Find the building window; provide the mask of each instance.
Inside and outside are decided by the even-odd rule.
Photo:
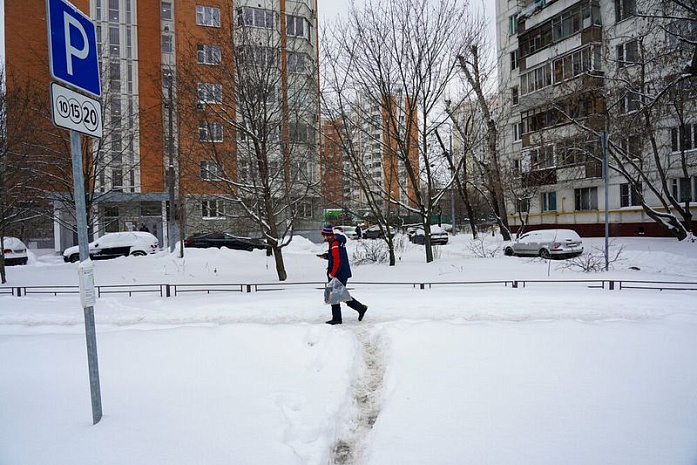
[[[517,48],[514,52],[510,52],[510,63],[511,71],[512,71],[518,68],[518,51]]]
[[[632,135],[627,137],[621,138],[619,144],[621,149],[624,153],[624,157],[631,159],[636,159],[640,158],[643,150],[643,142],[640,136]]]
[[[692,184],[697,182],[697,176],[690,178],[673,178],[671,181],[671,190],[673,197],[677,199],[679,202],[694,201],[697,196],[693,196],[692,188]]]
[[[576,51],[554,60],[553,66],[554,70],[554,83],[557,84],[574,77],[588,72],[592,70],[601,70],[600,47],[589,47]]]
[[[207,181],[219,179],[221,175],[222,171],[220,165],[212,161],[205,160],[200,162],[200,175],[202,180],[207,180]]]
[[[639,60],[638,40],[633,40],[616,46],[617,64],[617,68],[622,68],[629,65],[637,63]]]
[[[243,7],[244,8],[237,8],[238,26],[249,26],[261,28],[272,29],[275,27],[274,14],[273,10],[259,8]]]
[[[695,124],[685,124],[684,126],[676,128],[671,128],[671,151],[675,153],[697,149],[697,123]]]
[[[223,128],[222,123],[215,123],[199,122],[199,142],[223,142]]]
[[[636,92],[628,91],[620,101],[619,104],[619,110],[620,114],[625,114],[633,112],[639,110],[641,105],[641,96]]]
[[[109,26],[108,30],[109,46],[109,52],[111,56],[116,57],[120,57],[120,30],[118,26]]]
[[[295,217],[304,218],[313,218],[312,211],[312,204],[308,202],[302,202],[294,205]]]
[[[683,49],[689,49],[691,46],[691,38],[697,36],[697,20],[685,18],[674,21],[665,27],[666,33],[666,41],[669,48],[682,50]]]
[[[120,22],[119,9],[119,0],[108,0],[108,8],[109,22],[118,23]]]
[[[547,193],[542,193],[542,211],[557,211],[556,198],[556,192],[549,192]]]
[[[237,59],[238,63],[251,67],[260,67],[265,68],[270,67],[274,67],[278,61],[278,50],[272,47],[256,46],[245,46],[237,48]]]
[[[615,12],[616,22],[619,22],[628,18],[636,15],[636,0],[615,0]]]
[[[597,187],[591,187],[587,188],[574,189],[575,195],[575,211],[590,211],[598,209],[598,196]]]
[[[218,104],[222,103],[222,84],[202,83],[198,83],[198,96],[199,102]]]
[[[512,125],[513,140],[514,142],[518,142],[522,140],[522,122],[517,122]]]
[[[225,214],[224,205],[222,201],[218,199],[211,200],[202,200],[202,219],[225,219]]]
[[[161,2],[161,19],[164,20],[171,20],[173,19],[172,10],[172,4],[169,2],[163,2],[165,1]]]
[[[530,159],[530,170],[537,170],[553,168],[555,167],[554,147],[553,145],[550,145],[540,148],[533,149],[528,152]]]
[[[620,207],[641,206],[641,194],[642,188],[641,183],[637,184],[636,188],[628,183],[620,184]]]
[[[287,35],[291,36],[307,38],[308,34],[308,29],[305,25],[305,18],[300,16],[286,15],[286,24],[287,26],[286,31]]]
[[[305,143],[310,142],[311,136],[311,126],[301,123],[292,123],[290,126],[290,138],[291,142],[296,143]]]
[[[173,39],[171,35],[162,35],[161,40],[161,49],[162,53],[167,54],[172,54],[173,52]]]
[[[521,95],[525,95],[551,85],[552,82],[551,77],[551,67],[549,63],[546,64],[521,75],[520,82]]]
[[[517,22],[519,13],[516,13],[516,14],[509,16],[508,31],[509,35],[515,35],[517,32]]]
[[[303,73],[307,71],[307,67],[308,61],[306,54],[300,53],[288,52],[287,68],[289,73]]]
[[[116,167],[111,170],[112,190],[119,192],[123,192],[123,171],[122,167]]]
[[[219,65],[221,62],[221,50],[220,46],[215,45],[197,44],[197,62],[200,64],[215,65]]]
[[[220,9],[216,7],[203,6],[197,5],[196,8],[196,24],[198,25],[210,27],[221,27],[220,14]]]
[[[530,203],[528,198],[518,198],[520,199],[516,199],[516,212],[519,213],[524,213],[529,212],[529,205]]]
[[[519,86],[515,86],[511,88],[511,97],[512,105],[518,105],[519,101]]]

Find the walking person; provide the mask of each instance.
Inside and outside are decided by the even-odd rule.
[[[323,228],[321,232],[324,242],[328,242],[328,252],[319,256],[328,260],[327,275],[329,281],[335,277],[346,287],[348,279],[352,276],[348,257],[345,246],[346,238],[343,234],[335,234],[332,225],[328,225]],[[358,321],[362,321],[368,307],[353,299],[345,303],[351,308],[358,312]],[[325,322],[331,325],[342,324],[342,316],[340,304],[331,305],[332,315],[332,319]]]

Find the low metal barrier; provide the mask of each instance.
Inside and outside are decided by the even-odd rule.
[[[518,280],[465,281],[381,282],[352,281],[349,287],[362,286],[409,286],[414,289],[423,290],[448,286],[502,286],[517,289],[535,286],[554,285],[582,285],[586,287],[611,290],[650,290],[697,291],[697,282],[685,281],[616,280],[602,279],[581,279],[559,280],[527,279]],[[321,289],[326,285],[324,281],[306,282],[248,283],[144,284],[100,285],[95,286],[97,297],[109,294],[126,294],[130,297],[136,294],[154,294],[167,298],[189,293],[204,293],[208,294],[226,292],[252,293],[270,291],[281,291],[295,288],[310,287]],[[0,295],[15,296],[19,297],[44,294],[56,296],[63,294],[79,294],[79,286],[74,285],[40,286],[0,286]]]

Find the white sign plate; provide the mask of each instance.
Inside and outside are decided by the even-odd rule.
[[[53,121],[56,126],[75,131],[96,138],[101,138],[103,134],[102,122],[101,105],[99,101],[75,92],[56,83],[51,83],[51,89],[52,111]]]

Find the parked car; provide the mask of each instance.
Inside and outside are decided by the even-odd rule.
[[[159,245],[158,240],[152,233],[137,231],[124,232],[108,233],[89,243],[89,254],[91,259],[96,260],[115,258],[121,256],[143,256],[157,252]],[[79,246],[74,246],[66,249],[63,253],[64,262],[75,262],[79,261]]]
[[[184,246],[194,248],[209,248],[213,247],[218,248],[225,247],[231,249],[251,251],[255,249],[265,249],[269,247],[264,240],[256,238],[237,236],[230,233],[220,232],[213,232],[211,233],[203,233],[194,235],[188,238],[184,242]]]
[[[436,225],[431,225],[431,245],[443,245],[448,243],[449,237],[447,232],[442,228]],[[425,230],[421,227],[416,228],[410,228],[406,231],[410,241],[415,244],[419,244],[423,245],[425,242]]]
[[[351,239],[358,239],[358,235],[356,231],[356,227],[354,226],[344,225],[340,225],[338,226],[334,226],[334,228],[335,232],[339,232],[343,234],[347,237]]]
[[[3,254],[5,262],[5,265],[9,266],[16,265],[25,265],[28,261],[28,254],[26,245],[19,239],[14,237],[3,237]]]
[[[364,238],[369,239],[376,239],[384,237],[383,233],[380,229],[379,225],[375,224],[376,225],[372,225],[364,230],[363,233]],[[389,227],[389,232],[390,237],[394,236],[394,229],[391,227]],[[383,225],[383,229],[387,229],[387,227]]]
[[[582,239],[575,231],[567,229],[549,229],[547,230],[540,230],[530,231],[520,236],[512,243],[505,246],[504,253],[509,256],[516,255],[523,256],[521,255],[539,256],[546,259],[555,257],[562,258],[566,258],[581,255],[583,251]]]

